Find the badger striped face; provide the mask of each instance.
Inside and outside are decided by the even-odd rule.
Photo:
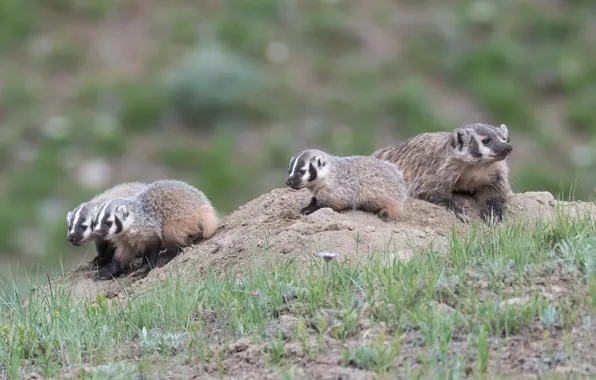
[[[454,131],[454,137],[456,152],[467,161],[474,162],[493,162],[503,160],[511,153],[512,147],[506,124],[501,124],[498,128],[487,124],[476,123],[463,128],[459,128]]]
[[[92,228],[91,224],[95,206],[87,203],[83,203],[76,208],[68,212],[66,217],[67,223],[67,239],[73,246],[78,246],[92,239]]]
[[[101,239],[106,239],[123,234],[131,227],[134,220],[133,216],[119,200],[110,200],[98,208],[93,219],[93,234]]]
[[[329,166],[322,154],[316,154],[316,152],[312,150],[306,150],[301,152],[292,158],[289,165],[288,174],[285,181],[286,185],[294,189],[299,189],[316,185],[321,180],[329,173]]]

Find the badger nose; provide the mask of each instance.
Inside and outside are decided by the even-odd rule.
[[[287,178],[285,182],[285,183],[287,186],[291,186],[293,182],[291,178]]]
[[[70,243],[73,243],[75,240],[75,236],[71,234],[70,236],[69,234],[67,238]]]
[[[510,154],[511,153],[513,148],[512,147],[510,144],[509,146],[504,149],[504,151],[506,154]]]

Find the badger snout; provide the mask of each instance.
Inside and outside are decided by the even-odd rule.
[[[76,234],[68,234],[67,237],[68,242],[76,246],[80,245],[80,241],[77,238]]]
[[[293,177],[287,177],[285,183],[288,186],[293,189],[298,189],[301,187],[300,184],[300,179],[297,179]]]
[[[508,144],[504,144],[501,148],[499,152],[496,152],[500,155],[499,156],[505,157],[509,155],[511,153],[513,149],[512,145]]]

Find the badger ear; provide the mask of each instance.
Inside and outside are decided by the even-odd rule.
[[[504,139],[507,140],[509,139],[508,129],[506,125],[505,124],[501,124],[499,128],[499,129],[503,135]]]
[[[119,218],[123,220],[127,219],[129,215],[129,211],[128,211],[126,206],[125,205],[121,205],[116,208],[115,213]]]
[[[453,131],[452,136],[452,146],[457,149],[460,150],[470,142],[470,137],[471,139],[470,133],[466,130],[462,128],[458,128]]]
[[[320,155],[319,155],[317,156],[316,156],[311,159],[311,163],[317,168],[321,168],[325,166],[326,164],[326,162],[324,158]]]
[[[69,212],[67,212],[66,218],[67,222],[69,221],[72,213],[70,210]]]

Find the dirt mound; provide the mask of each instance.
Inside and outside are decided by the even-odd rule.
[[[93,273],[82,266],[59,281],[70,282],[76,295],[94,297],[96,292],[112,298],[124,289],[133,291],[140,286],[144,287],[165,278],[164,270],[195,271],[202,273],[212,269],[217,273],[249,267],[264,260],[269,260],[275,264],[292,258],[306,262],[318,251],[331,251],[339,253],[343,260],[357,259],[379,251],[389,252],[401,259],[406,259],[416,249],[425,248],[430,245],[439,250],[446,248],[449,236],[454,228],[457,233],[467,230],[469,226],[458,221],[452,213],[441,207],[420,200],[410,200],[408,207],[408,216],[404,221],[384,222],[373,214],[357,211],[339,213],[325,207],[308,216],[301,216],[298,211],[309,203],[310,193],[306,190],[295,191],[287,188],[276,189],[249,202],[222,220],[222,226],[212,238],[188,249],[164,267],[153,270],[147,275],[138,272],[123,276],[114,281],[97,281],[92,278]],[[551,194],[546,192],[532,192],[514,195],[510,200],[505,215],[505,223],[522,218],[549,220],[553,218],[557,204],[566,206],[572,216],[586,209],[592,203],[572,202],[557,202]],[[478,220],[476,205],[468,198],[468,215]]]

